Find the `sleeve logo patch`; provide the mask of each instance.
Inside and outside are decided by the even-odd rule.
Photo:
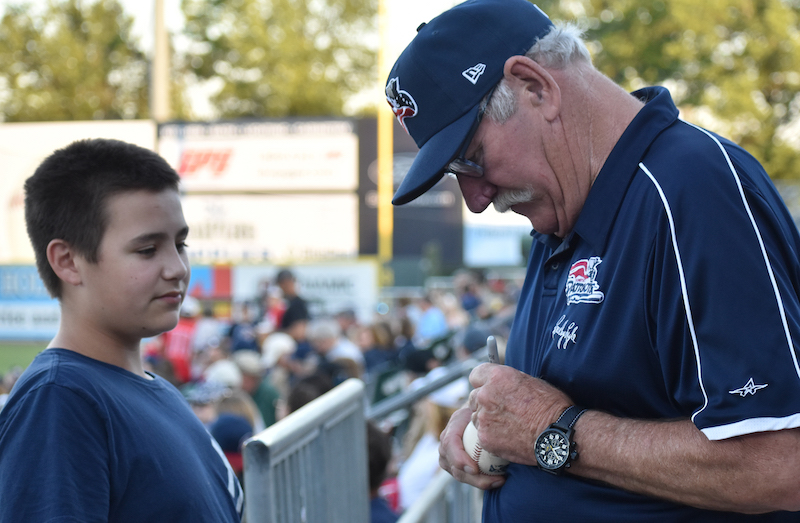
[[[742,397],[746,397],[748,395],[754,395],[757,391],[767,387],[769,384],[755,384],[754,379],[750,378],[746,385],[738,389],[732,390],[728,392],[731,394],[737,394]]]

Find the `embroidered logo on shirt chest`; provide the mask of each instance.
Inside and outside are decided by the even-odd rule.
[[[567,304],[588,303],[598,304],[604,300],[604,293],[599,290],[599,285],[597,282],[598,267],[603,260],[599,257],[592,257],[576,261],[570,268],[565,288],[567,300]]]

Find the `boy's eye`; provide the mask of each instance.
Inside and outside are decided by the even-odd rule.
[[[178,242],[176,245],[177,248],[179,252],[184,252],[188,247],[187,243],[185,241],[183,242]]]
[[[152,246],[148,247],[141,249],[140,248],[137,252],[142,255],[148,256],[153,254],[156,252],[156,248]]]

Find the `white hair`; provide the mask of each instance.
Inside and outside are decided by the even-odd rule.
[[[556,69],[563,69],[570,65],[581,63],[591,65],[591,57],[583,39],[583,32],[576,24],[557,22],[547,34],[535,42],[525,55],[545,67]],[[505,80],[501,80],[492,91],[482,101],[486,116],[499,123],[504,123],[515,113],[517,108],[516,97]]]

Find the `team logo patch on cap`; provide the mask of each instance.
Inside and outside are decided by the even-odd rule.
[[[460,74],[474,85],[475,85],[480,77],[486,70],[486,65],[482,63],[479,63],[469,68]]]
[[[408,92],[400,89],[399,82],[399,78],[396,77],[389,80],[385,89],[386,98],[399,122],[408,134],[408,131],[404,119],[416,116],[418,112],[418,108],[415,100]]]
[[[601,303],[604,299],[604,293],[599,290],[599,285],[596,280],[598,272],[598,267],[602,260],[599,256],[577,261],[570,268],[565,288],[565,292],[567,297],[567,304],[586,303]]]

